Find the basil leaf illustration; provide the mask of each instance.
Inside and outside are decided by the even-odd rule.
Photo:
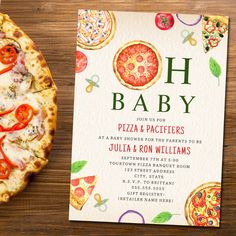
[[[74,162],[71,166],[71,173],[78,173],[80,170],[81,172],[81,170],[87,163],[87,161],[83,160],[82,161],[78,161]]]
[[[221,72],[221,67],[215,59],[211,57],[209,61],[209,65],[211,73],[217,78],[218,78],[218,86],[219,84],[219,78],[221,74],[222,70]]]
[[[174,214],[172,214],[169,212],[162,212],[160,213],[152,219],[152,222],[155,223],[164,223],[170,220]]]

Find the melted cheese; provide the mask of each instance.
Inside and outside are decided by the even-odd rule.
[[[6,72],[2,74],[0,74],[0,82],[1,80],[0,87],[0,92],[2,93],[9,94],[14,93],[18,95],[26,94],[24,92],[28,91],[31,85],[32,81],[33,78],[31,74],[27,73],[27,71],[25,67],[21,62],[24,57],[25,57],[24,52],[20,51],[17,56],[17,62],[15,66],[9,71]],[[12,65],[4,65],[4,64],[0,62],[0,71],[10,66]]]
[[[11,75],[11,71],[9,71],[5,73],[0,75],[0,81],[1,81],[0,85],[0,89],[8,89],[11,85],[15,84],[12,82]],[[0,63],[0,70],[1,70],[7,66],[3,67],[2,68],[2,63]]]
[[[17,107],[22,104],[28,104],[32,106],[34,110],[37,114],[33,116],[32,122],[34,123],[41,119],[34,119],[41,114],[38,112],[41,109],[38,101],[35,95],[31,93],[27,93],[26,95],[15,98],[9,99],[10,98],[6,95],[4,95],[0,94],[0,112],[8,110],[13,107]],[[12,112],[6,115],[2,116],[0,116],[0,125],[4,125],[2,126],[7,127],[13,122],[17,123],[17,120],[15,116],[15,111],[12,111]]]
[[[5,154],[6,154],[10,161],[16,165],[21,169],[24,169],[27,163],[33,158],[33,154],[29,151],[21,148],[15,144],[10,143],[8,142],[4,142],[3,150]]]
[[[44,121],[44,117],[40,101],[41,96],[36,96],[36,94],[31,93],[27,93],[26,95],[9,100],[8,97],[0,96],[0,109],[3,111],[8,109],[13,106],[17,107],[21,104],[28,104],[32,106],[35,112],[32,119],[27,126],[23,129],[6,133],[7,137],[6,138],[10,141],[20,145],[22,148],[30,150],[36,155],[41,148],[41,144],[39,141],[43,136],[45,132],[44,125],[43,126]],[[15,116],[15,111],[10,113],[1,117],[0,118],[0,124],[4,127],[10,127],[19,122],[18,121]],[[5,109],[1,109],[1,103],[3,107],[5,103]]]
[[[33,107],[35,113],[32,119],[24,129],[10,132],[6,132],[6,138],[4,139],[2,149],[12,163],[18,166],[18,168],[13,168],[9,179],[4,180],[7,184],[9,189],[12,189],[19,184],[20,179],[24,169],[29,167],[36,158],[37,160],[37,150],[41,150],[41,143],[36,139],[44,134],[43,118],[41,104],[40,102],[41,96],[37,96],[37,94],[33,94],[31,90],[30,90],[33,79],[33,77],[27,70],[21,62],[25,55],[20,49],[18,44],[17,48],[19,52],[16,65],[13,69],[2,74],[0,74],[0,112],[7,111],[13,107],[17,108],[20,104],[28,104]],[[1,116],[0,117],[0,126],[6,127],[11,127],[15,124],[19,123],[15,116],[15,109],[11,113]],[[8,40],[0,40],[0,47],[11,44],[13,43]],[[10,65],[5,65],[0,62],[0,71],[8,67]],[[1,137],[3,133],[0,132]],[[0,158],[2,158],[1,153]]]

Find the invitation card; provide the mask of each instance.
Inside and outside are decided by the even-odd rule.
[[[180,225],[219,227],[220,222],[223,143],[228,33],[228,17],[223,16],[158,13],[118,12],[97,10],[78,10],[75,89],[70,196],[69,220],[127,223]]]

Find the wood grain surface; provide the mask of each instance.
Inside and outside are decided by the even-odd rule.
[[[236,46],[235,42],[236,34],[236,0],[210,0],[206,1],[168,0],[163,1],[151,0],[142,1],[134,0],[95,1],[83,0],[3,0],[0,7],[0,11],[9,15],[37,44],[45,56],[58,88],[58,126],[49,164],[39,175],[35,177],[26,190],[13,199],[10,203],[0,206],[0,235],[100,235],[160,235],[203,236],[207,235],[218,236],[228,235],[232,236],[236,235],[236,115],[236,65]],[[166,226],[124,224],[77,222],[68,222],[68,216],[70,167],[71,149],[72,125],[74,85],[74,75],[77,8],[121,10],[192,13],[201,14],[218,14],[230,16],[230,29],[228,65],[226,110],[224,148],[222,222],[220,229]]]

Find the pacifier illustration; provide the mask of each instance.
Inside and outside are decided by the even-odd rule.
[[[183,42],[181,43],[184,43],[189,42],[191,46],[196,46],[197,44],[197,40],[192,37],[194,34],[194,32],[191,32],[191,33],[187,30],[183,30],[181,33],[182,38],[184,38]]]
[[[98,83],[100,79],[98,75],[94,74],[95,75],[92,75],[90,79],[86,78],[85,80],[90,84],[86,87],[86,92],[89,93],[91,93],[92,92],[94,87],[99,87]]]
[[[107,204],[106,204],[108,200],[109,199],[103,199],[102,201],[101,195],[98,193],[97,192],[94,196],[95,201],[96,199],[97,204],[94,205],[94,207],[99,209],[101,212],[105,212],[107,209]]]

